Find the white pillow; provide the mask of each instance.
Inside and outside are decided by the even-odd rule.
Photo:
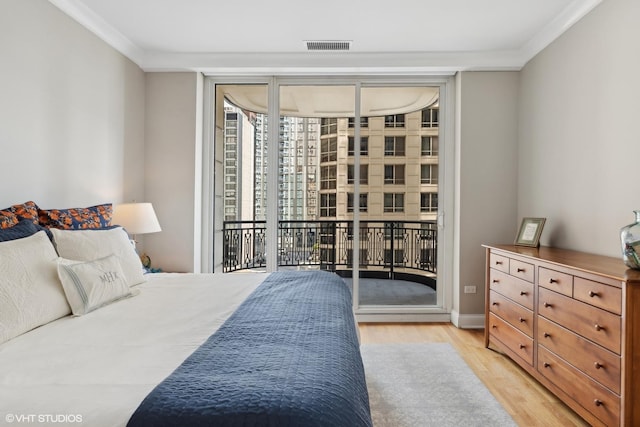
[[[103,230],[72,230],[50,229],[53,234],[55,243],[59,256],[63,258],[80,261],[91,261],[109,256],[113,254],[118,258],[128,286],[132,286],[144,282],[146,279],[143,273],[143,267],[140,259],[129,239],[127,234],[122,227]]]
[[[56,271],[56,261],[57,255],[51,242],[44,231],[40,231],[28,237],[0,243],[0,343],[4,342],[32,329],[67,315],[71,313]]]
[[[127,284],[117,256],[111,255],[92,261],[77,261],[58,258],[58,274],[72,311],[73,315],[82,315],[123,298],[131,296],[132,294]]]

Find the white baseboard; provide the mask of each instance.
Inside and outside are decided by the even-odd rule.
[[[357,322],[362,323],[397,322],[405,322],[420,323],[437,322],[439,323],[452,321],[449,313],[408,313],[404,314],[396,313],[392,314],[370,313],[363,314],[355,314]]]
[[[483,329],[485,326],[485,318],[484,314],[473,314],[471,315],[461,314],[455,310],[451,312],[451,320],[452,324],[457,327],[463,329]]]

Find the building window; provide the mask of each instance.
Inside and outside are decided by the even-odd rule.
[[[422,136],[421,147],[421,154],[424,156],[438,156],[438,148],[439,140],[437,136]]]
[[[395,115],[386,115],[385,118],[385,128],[395,128],[404,127],[405,125],[405,115],[403,114],[397,114]]]
[[[385,136],[385,147],[384,156],[405,156],[405,137],[397,136],[398,137],[390,136]]]
[[[337,167],[334,165],[330,166],[321,166],[321,175],[320,179],[321,183],[321,190],[330,189],[336,189],[336,171]]]
[[[360,193],[359,198],[359,212],[368,212],[368,193]],[[347,193],[347,212],[354,212],[354,193]]]
[[[336,217],[336,194],[334,193],[332,194],[321,194],[320,201],[321,204],[320,209],[320,217]]]
[[[426,164],[428,165],[421,165],[421,184],[438,184],[438,165]]]
[[[360,120],[360,127],[363,128],[368,128],[368,117],[361,117]],[[354,128],[355,124],[355,118],[353,117],[349,117],[348,120],[348,127],[350,128]]]
[[[422,121],[421,126],[424,128],[431,128],[439,126],[439,107],[433,107],[431,108],[427,108],[422,110]]]
[[[364,185],[368,184],[368,165],[360,165],[360,184]],[[347,165],[347,184],[354,184],[355,178],[354,180],[355,165]]]
[[[384,165],[384,184],[405,184],[405,165]]]
[[[361,137],[360,146],[360,153],[363,157],[368,155],[368,137]],[[350,156],[354,156],[355,148],[355,142],[354,137],[348,137],[348,155]]]
[[[321,135],[337,134],[337,118],[322,118],[321,121]]]
[[[404,193],[384,193],[384,212],[404,212]]]
[[[321,157],[320,161],[322,162],[337,161],[337,138],[333,137],[331,138],[321,139]]]
[[[421,212],[437,212],[438,208],[438,193],[421,193]]]

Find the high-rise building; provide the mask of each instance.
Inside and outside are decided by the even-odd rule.
[[[438,147],[439,141],[438,106],[435,104],[420,111],[404,114],[389,115],[381,117],[365,117],[361,119],[360,168],[360,194],[358,200],[354,200],[355,157],[354,120],[345,118],[321,118],[320,157],[320,194],[319,219],[351,220],[354,209],[359,208],[361,221],[374,220],[435,220],[437,216],[438,198]]]

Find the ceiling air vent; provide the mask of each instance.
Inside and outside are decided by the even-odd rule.
[[[348,51],[350,48],[351,41],[305,41],[308,51]]]

